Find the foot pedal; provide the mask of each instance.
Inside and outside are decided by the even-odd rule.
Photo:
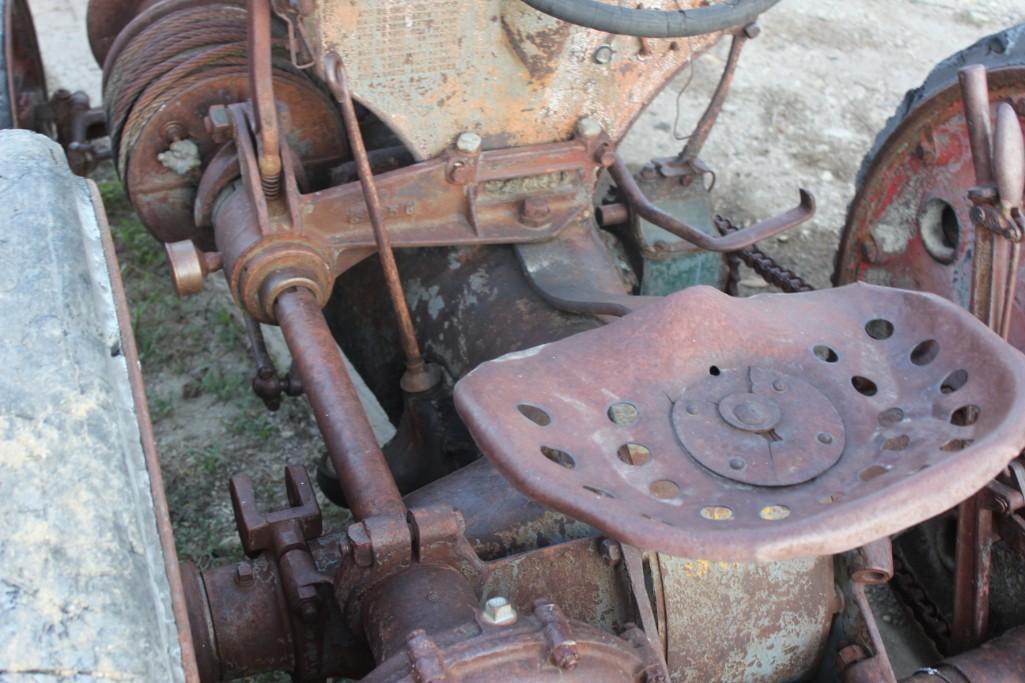
[[[1025,358],[958,306],[930,294],[857,284],[836,289],[797,294],[769,294],[738,300],[706,286],[680,291],[604,327],[484,363],[456,386],[456,406],[481,449],[520,491],[546,505],[599,528],[625,543],[676,555],[714,560],[777,560],[839,553],[898,531],[947,510],[982,487],[1025,447]]]

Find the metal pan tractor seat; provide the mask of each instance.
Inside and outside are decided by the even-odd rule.
[[[859,284],[811,293],[733,298],[707,287],[694,287],[657,301],[605,327],[486,362],[456,385],[456,405],[478,444],[499,469],[524,494],[630,544],[676,555],[714,560],[774,560],[839,553],[893,533],[947,510],[985,485],[1025,446],[1025,358],[966,312],[942,298],[922,293]]]

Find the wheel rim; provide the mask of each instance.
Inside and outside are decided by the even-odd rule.
[[[837,258],[834,281],[837,285],[862,280],[870,283],[934,292],[967,308],[970,303],[974,233],[968,214],[967,192],[975,183],[959,88],[955,81],[919,105],[893,132],[873,161],[850,208]],[[1025,124],[1025,67],[1017,66],[989,71],[990,102],[1012,101]],[[1025,272],[1020,273],[1016,291],[1010,341],[1019,348],[1025,348]]]

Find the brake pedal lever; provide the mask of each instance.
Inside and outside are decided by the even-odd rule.
[[[630,205],[639,215],[653,224],[705,250],[716,252],[731,252],[740,250],[802,224],[814,217],[816,209],[815,199],[809,191],[800,188],[800,201],[799,205],[783,213],[759,222],[745,229],[719,236],[713,236],[683,222],[655,206],[643,193],[622,159],[618,159],[609,169],[612,177]]]

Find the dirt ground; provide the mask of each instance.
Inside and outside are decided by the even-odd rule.
[[[788,208],[798,201],[798,186],[810,189],[820,208],[814,221],[764,247],[820,286],[826,286],[838,237],[860,160],[907,90],[918,85],[937,61],[990,33],[1025,19],[1025,11],[1004,0],[785,0],[761,19],[762,34],[746,48],[731,94],[702,157],[716,172],[716,210],[740,222],[750,222]],[[252,475],[261,498],[280,501],[280,473],[284,462],[301,462],[311,469],[323,449],[303,401],[289,401],[279,413],[268,413],[249,390],[250,367],[240,322],[223,286],[211,286],[199,297],[179,302],[172,293],[161,250],[132,215],[108,169],[98,174],[120,251],[181,555],[205,565],[241,556],[227,494],[227,477],[242,470]],[[674,128],[684,135],[700,115],[718,79],[729,46],[723,42],[682,74],[644,113],[620,149],[633,164],[674,152],[683,144],[674,135]],[[100,75],[87,48],[84,29],[86,0],[31,0],[51,86],[86,90],[98,103]],[[761,290],[757,279],[747,278],[751,291]]]

